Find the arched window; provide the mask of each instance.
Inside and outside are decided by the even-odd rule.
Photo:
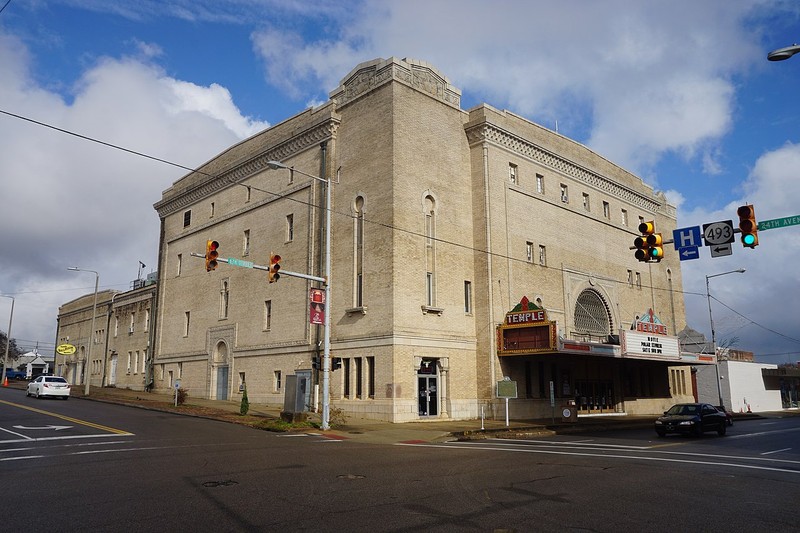
[[[612,333],[612,321],[610,312],[606,303],[602,297],[597,291],[590,289],[586,289],[579,295],[575,305],[574,318],[574,324],[576,336],[588,340],[602,340]]]

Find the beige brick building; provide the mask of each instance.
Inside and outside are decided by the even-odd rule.
[[[89,367],[90,387],[111,386],[143,391],[153,380],[151,350],[155,309],[156,284],[140,281],[133,290],[123,292],[111,290],[98,292],[93,334],[90,335],[94,292],[64,304],[59,309],[57,335],[58,345],[73,345],[76,351],[71,354],[56,354],[55,373],[63,376],[73,385],[85,385],[85,366]],[[92,343],[91,356],[87,365],[90,341]]]
[[[583,412],[656,413],[677,399],[691,399],[689,371],[684,356],[672,349],[671,339],[685,324],[679,261],[673,251],[658,263],[639,263],[630,249],[641,221],[651,221],[667,239],[676,227],[676,209],[638,178],[582,145],[512,113],[483,104],[467,111],[460,108],[460,92],[435,68],[424,62],[393,58],[362,63],[350,72],[324,105],[304,111],[232,147],[173,184],[155,205],[162,222],[155,345],[155,388],[168,389],[177,378],[192,396],[236,400],[246,384],[250,402],[281,404],[287,375],[319,381],[311,361],[321,354],[322,327],[309,324],[309,290],[318,283],[286,275],[269,285],[266,273],[247,265],[267,265],[271,254],[280,254],[284,271],[321,276],[324,263],[325,183],[288,170],[271,170],[266,163],[275,160],[309,174],[332,179],[331,352],[343,365],[331,374],[331,404],[349,414],[395,421],[479,417],[482,409],[490,416],[503,405],[495,386],[506,377],[516,384],[518,398],[511,400],[512,417],[551,416],[553,406],[574,401]],[[243,266],[224,264],[207,273],[202,257],[207,239],[220,242],[220,257],[238,259]],[[510,312],[522,302],[531,302],[517,310],[545,320],[529,323]],[[311,387],[306,402],[313,406],[319,401]]]

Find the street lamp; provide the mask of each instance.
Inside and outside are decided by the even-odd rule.
[[[791,46],[782,48],[771,51],[766,58],[770,61],[780,61],[788,59],[799,52],[800,52],[800,45],[794,44]]]
[[[331,307],[330,303],[331,283],[331,179],[326,179],[300,171],[293,167],[289,167],[278,161],[269,161],[267,164],[270,169],[288,169],[292,172],[296,172],[313,179],[326,183],[326,211],[325,224],[326,228],[325,243],[325,265],[324,280],[325,304],[324,333],[324,346],[322,370],[323,374],[322,407],[321,429],[326,430],[330,428],[330,373],[331,369],[330,350],[330,323]]]
[[[75,267],[68,267],[68,270],[79,272],[93,272],[96,276],[96,280],[94,294],[94,301],[92,311],[92,317],[89,338],[89,343],[87,354],[84,363],[84,370],[85,388],[84,393],[87,397],[90,392],[90,364],[92,352],[92,348],[94,341],[94,332],[98,290],[99,282],[99,274],[97,271]]]
[[[712,346],[715,357],[715,364],[719,404],[720,407],[724,407],[720,382],[719,363],[716,350],[716,342],[715,331],[712,313],[711,301],[709,287],[709,279],[712,278],[734,273],[743,273],[747,271],[743,268],[735,270],[711,275],[705,275],[706,279],[707,297],[711,330]]]
[[[2,375],[0,378],[0,383],[5,383],[8,364],[9,351],[11,336],[11,330],[13,318],[13,314],[15,301],[15,297],[4,295],[0,295],[1,296],[12,300],[9,322],[7,333],[7,341],[5,349],[5,353],[3,361],[3,366]]]

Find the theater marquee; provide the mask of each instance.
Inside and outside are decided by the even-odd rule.
[[[519,304],[511,311],[507,313],[504,323],[497,328],[497,348],[499,356],[509,356],[553,352],[557,351],[557,341],[556,322],[547,320],[547,315],[545,310],[528,301],[527,297],[523,297]]]

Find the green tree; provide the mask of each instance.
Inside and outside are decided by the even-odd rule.
[[[21,350],[17,347],[16,340],[12,338],[10,342],[8,355],[10,360],[15,360],[19,358],[22,354]],[[5,332],[0,331],[0,357],[2,357],[5,353],[7,338],[8,338]]]
[[[249,403],[246,386],[245,386],[243,391],[242,398],[240,406],[240,414],[244,416],[248,413],[249,409]]]

